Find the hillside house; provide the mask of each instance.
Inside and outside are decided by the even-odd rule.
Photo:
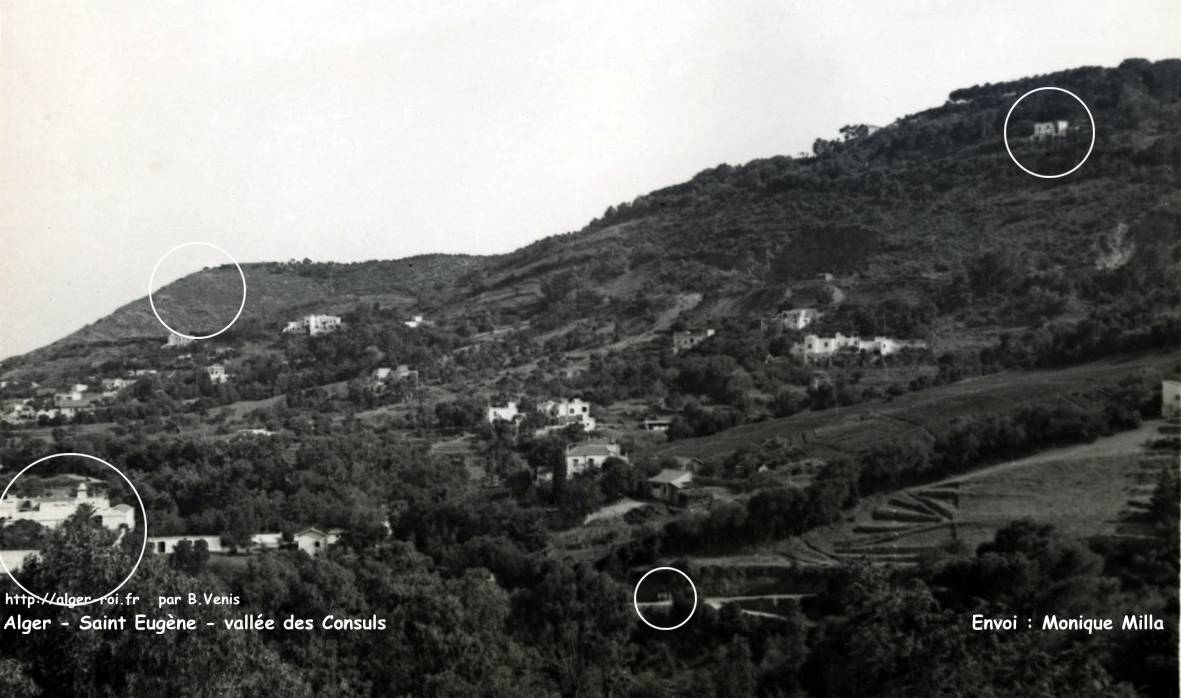
[[[193,343],[195,340],[189,337],[182,336],[171,332],[162,348],[176,348],[186,346]]]
[[[340,316],[330,315],[312,315],[306,316],[299,320],[287,322],[282,333],[305,333],[311,336],[317,336],[336,331],[342,326],[342,320]]]
[[[224,365],[218,364],[207,366],[206,371],[212,384],[225,384],[229,379],[229,375]]]
[[[340,529],[332,529],[324,531],[315,527],[307,527],[295,533],[293,538],[297,548],[311,556],[316,556],[323,552],[327,547],[336,543],[339,539],[342,532]]]
[[[812,324],[823,315],[816,310],[811,308],[802,308],[783,311],[763,320],[761,324],[764,331],[773,328],[780,328],[790,330],[803,330]]]
[[[834,281],[834,274],[827,272],[817,274],[816,279],[817,281],[826,282],[830,282]]]
[[[1162,383],[1162,391],[1161,414],[1164,419],[1181,419],[1181,380],[1164,380]]]
[[[140,377],[153,376],[158,374],[158,371],[155,369],[135,369],[128,374],[132,377]]]
[[[594,431],[596,427],[596,420],[590,415],[590,404],[578,398],[550,400],[538,404],[537,411],[547,418],[549,424],[535,433],[540,435],[550,431],[560,430],[575,424],[581,424],[586,432]]]
[[[642,423],[641,428],[646,431],[667,432],[671,425],[672,417],[654,417],[652,418],[645,418]]]
[[[102,388],[106,392],[116,393],[132,385],[134,381],[124,378],[104,378],[101,380]]]
[[[567,447],[565,457],[568,477],[582,472],[590,468],[601,468],[607,459],[612,457],[627,460],[622,454],[619,445],[610,441],[588,441],[583,443],[572,444]]]
[[[700,330],[678,331],[672,333],[672,352],[675,354],[691,349],[707,339],[715,335],[715,330],[711,328]]]
[[[498,421],[510,422],[514,422],[523,417],[518,408],[518,403],[514,402],[509,402],[502,406],[498,406],[490,405],[487,409],[487,419],[489,423],[494,423]]]
[[[11,493],[0,502],[0,519],[33,521],[49,528],[56,528],[84,504],[90,506],[104,527],[111,529],[123,527],[134,530],[135,524],[134,508],[127,504],[111,506],[108,495],[103,490],[106,485],[101,480],[79,475],[57,475],[49,481],[53,484],[37,496],[19,496]]]
[[[688,487],[693,481],[693,473],[687,470],[669,469],[663,469],[660,473],[647,480],[650,496],[673,505],[681,504],[681,491]]]
[[[1040,122],[1035,123],[1033,133],[1031,137],[1034,140],[1042,140],[1054,138],[1058,138],[1066,136],[1069,128],[1069,123],[1065,120],[1054,120],[1056,121]]]
[[[404,325],[409,328],[414,329],[421,327],[429,326],[433,324],[432,322],[427,320],[421,315],[415,315],[410,320],[404,321]]]

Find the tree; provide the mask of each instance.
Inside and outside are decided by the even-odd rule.
[[[170,562],[172,568],[194,577],[200,575],[204,570],[210,555],[206,541],[200,538],[194,543],[188,540],[182,540],[177,543]]]

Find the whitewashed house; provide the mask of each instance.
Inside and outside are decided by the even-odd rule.
[[[517,402],[508,402],[503,406],[490,405],[487,409],[487,422],[494,423],[498,421],[513,422],[522,417],[519,411]]]
[[[1063,137],[1067,134],[1069,127],[1068,121],[1064,120],[1056,120],[1047,122],[1038,122],[1034,124],[1034,129],[1032,139],[1039,140]]]
[[[595,418],[590,413],[590,403],[584,401],[579,398],[548,400],[538,404],[537,411],[546,417],[549,423],[535,433],[540,434],[563,429],[574,424],[581,424],[585,432],[595,431],[597,425]]]
[[[224,365],[218,364],[207,366],[206,371],[212,384],[223,384],[227,382],[229,378],[229,375]]]
[[[565,456],[568,477],[585,471],[591,468],[600,469],[609,457],[625,459],[618,444],[610,441],[588,441],[567,446]]]

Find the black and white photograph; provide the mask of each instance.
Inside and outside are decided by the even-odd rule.
[[[1061,3],[810,0],[527,2],[496,0],[0,0],[0,698],[1167,698],[1179,696],[1181,457],[1181,2],[1144,0]]]

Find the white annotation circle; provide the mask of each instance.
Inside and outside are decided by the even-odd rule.
[[[144,557],[148,540],[147,529],[146,510],[141,497],[131,480],[120,470],[108,462],[93,455],[70,452],[64,452],[43,457],[26,466],[12,477],[0,495],[0,500],[5,499],[16,480],[27,471],[37,465],[48,460],[61,457],[78,457],[88,459],[102,464],[118,473],[130,487],[136,498],[142,513],[143,540],[138,558],[130,573],[113,589],[100,597],[74,603],[62,603],[43,597],[28,589],[14,576],[0,555],[0,566],[11,581],[25,593],[43,603],[71,608],[100,602],[116,593],[134,576]]]
[[[691,579],[685,572],[673,567],[663,566],[648,571],[638,580],[633,591],[633,606],[640,620],[653,629],[667,631],[678,629],[687,623],[694,616],[698,603],[698,596],[696,588]],[[644,617],[638,606],[638,591],[644,580],[650,575],[660,571],[671,571],[681,575],[689,584],[693,593],[693,606],[686,618],[676,625],[670,626],[659,626],[652,623]]]
[[[1078,170],[1087,161],[1094,147],[1096,135],[1096,128],[1093,116],[1088,106],[1078,95],[1066,89],[1052,86],[1044,86],[1029,91],[1020,96],[1011,106],[1006,115],[1002,133],[1005,147],[1011,160],[1024,172],[1035,177],[1045,179],[1055,179],[1067,176]],[[1010,118],[1014,110],[1021,101],[1030,95],[1041,91],[1054,91],[1063,93],[1075,99],[1084,108],[1091,125],[1091,140],[1086,153],[1080,161],[1072,168],[1062,173],[1048,175],[1035,172],[1027,168],[1016,158],[1011,149],[1008,138],[1007,131]]]
[[[157,320],[171,333],[190,340],[201,340],[213,338],[227,331],[239,318],[244,310],[247,294],[247,287],[244,272],[236,259],[225,250],[218,246],[207,242],[195,241],[182,244],[166,252],[158,261],[153,269],[149,279],[148,288],[148,299],[153,313]],[[236,267],[242,281],[242,293],[240,305],[232,320],[221,329],[208,335],[189,335],[178,331],[169,326],[161,317],[155,305],[152,291],[155,277],[162,263],[172,254],[184,248],[193,246],[203,246],[211,248],[226,256]]]

